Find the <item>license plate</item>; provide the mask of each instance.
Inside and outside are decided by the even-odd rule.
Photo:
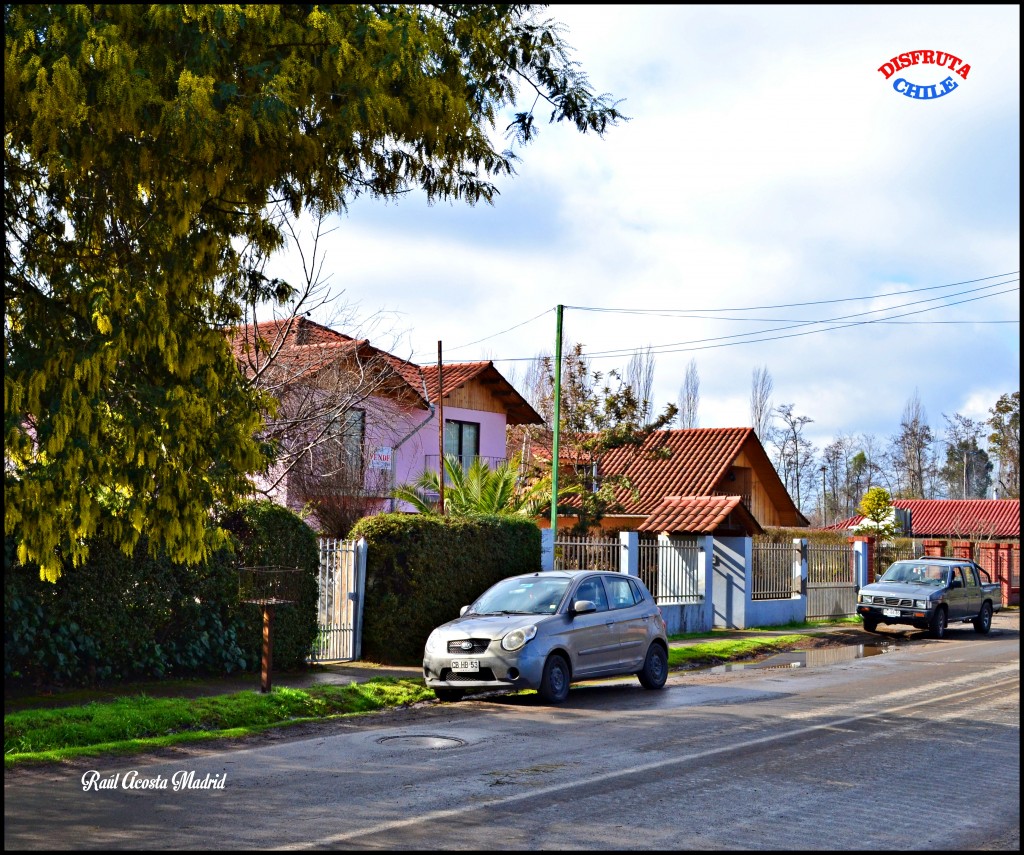
[[[479,672],[479,659],[456,659],[451,662],[450,668],[454,672],[466,673],[469,672]]]
[[[886,608],[882,610],[882,615],[889,617],[900,617],[902,612],[898,609]]]

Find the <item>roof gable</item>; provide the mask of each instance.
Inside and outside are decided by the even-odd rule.
[[[623,505],[625,515],[650,515],[666,496],[708,496],[724,492],[716,488],[742,453],[749,461],[765,491],[775,506],[798,523],[802,518],[752,428],[743,428],[703,428],[654,431],[639,449],[623,448],[612,450],[601,461],[601,475],[625,475],[636,492],[636,496],[626,487],[617,491],[616,499]]]
[[[661,501],[647,519],[636,528],[640,532],[704,534],[728,534],[733,532],[745,535],[759,534],[764,530],[742,502],[740,496],[668,496]]]

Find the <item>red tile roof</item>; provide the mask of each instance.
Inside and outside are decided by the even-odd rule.
[[[747,441],[754,436],[751,428],[696,429],[654,431],[639,449],[624,447],[609,451],[601,461],[601,475],[625,475],[639,495],[635,499],[627,489],[621,489],[616,497],[629,514],[650,514],[665,496],[708,496],[726,473]]]
[[[366,340],[357,340],[303,317],[288,320],[272,321],[236,328],[231,334],[232,349],[237,358],[243,358],[247,343],[251,349],[256,328],[260,337],[273,349],[280,348],[281,360],[290,367],[304,365],[307,372],[319,370],[338,357],[359,355],[382,357],[394,372],[422,404],[437,402],[439,397],[438,365],[420,366],[374,347]],[[534,424],[542,421],[539,415],[489,361],[465,363],[455,363],[443,366],[444,391],[446,396],[475,378],[490,386],[494,394],[505,401],[509,424]]]
[[[985,499],[954,500],[897,499],[892,504],[898,508],[909,510],[911,514],[911,533],[912,537],[975,538],[1020,538],[1020,499],[989,500]],[[828,527],[837,530],[852,529],[864,521],[864,516],[857,515]]]
[[[730,529],[739,529],[745,534],[761,533],[763,529],[745,507],[739,496],[670,496],[664,498],[645,521],[638,526],[636,530],[663,533],[709,534]]]

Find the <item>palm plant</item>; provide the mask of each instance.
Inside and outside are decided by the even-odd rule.
[[[500,464],[493,469],[482,459],[476,457],[466,469],[456,455],[444,455],[443,462],[445,474],[444,494],[445,510],[448,515],[464,517],[490,515],[539,516],[550,506],[550,477],[545,477],[525,487],[519,481],[520,458],[516,457]],[[424,472],[415,482],[397,487],[392,493],[393,497],[409,504],[420,513],[439,514],[440,473],[436,472]],[[572,490],[559,491],[561,496]]]

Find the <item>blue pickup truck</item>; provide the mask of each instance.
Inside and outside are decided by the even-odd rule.
[[[879,624],[904,624],[927,630],[932,638],[944,638],[950,623],[972,623],[977,634],[987,634],[991,627],[993,613],[1001,609],[1002,601],[1000,584],[991,582],[985,570],[972,561],[964,559],[924,557],[916,559],[896,561],[873,583],[865,586],[859,591],[857,610],[867,631],[876,632]]]

